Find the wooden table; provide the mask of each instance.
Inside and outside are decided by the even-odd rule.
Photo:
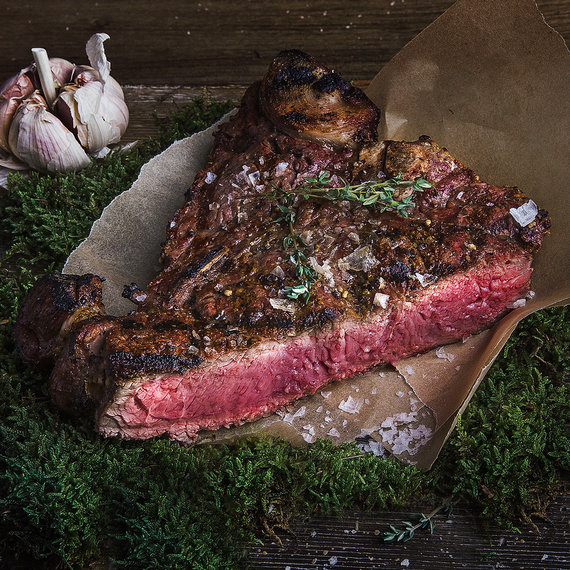
[[[23,1],[5,0],[0,4],[0,16],[5,24],[0,34],[0,79],[7,78],[31,62],[30,47],[45,47],[50,55],[64,57],[76,63],[88,63],[83,46],[93,32],[107,32],[110,36],[106,48],[114,76],[124,86],[131,114],[130,127],[124,140],[133,140],[153,134],[156,129],[152,114],[156,110],[162,116],[206,89],[215,99],[239,98],[246,86],[263,74],[271,58],[282,49],[298,48],[306,51],[360,86],[364,86],[403,46],[453,4],[455,0],[416,0],[310,1],[244,0],[234,3],[222,0],[183,1],[169,0],[124,0],[120,2],[109,0],[52,0],[48,7],[38,0]],[[570,2],[566,0],[539,0],[538,4],[548,22],[568,40],[570,36]]]
[[[0,16],[4,24],[0,36],[0,78],[5,79],[31,62],[30,47],[45,47],[50,55],[64,57],[76,63],[87,63],[83,45],[93,32],[107,32],[111,37],[106,46],[114,77],[123,85],[132,116],[125,140],[135,140],[155,133],[154,111],[163,116],[205,90],[216,99],[238,99],[247,85],[262,75],[270,59],[281,49],[298,48],[309,52],[362,87],[410,40],[453,4],[453,0],[274,1],[170,0],[97,0],[53,0],[48,4],[35,0],[5,0],[0,6]],[[570,567],[566,529],[570,498],[564,494],[549,509],[550,521],[541,526],[542,538],[526,530],[518,537],[495,528],[483,529],[470,511],[458,507],[450,521],[438,523],[434,536],[418,534],[410,544],[383,545],[381,535],[388,525],[406,518],[406,513],[354,514],[341,520],[322,518],[294,525],[290,534],[281,534],[284,548],[272,541],[253,551],[250,560],[253,568],[403,568],[557,568]],[[570,0],[537,0],[546,20],[568,40],[570,36]],[[431,506],[414,505],[410,512],[429,510]]]

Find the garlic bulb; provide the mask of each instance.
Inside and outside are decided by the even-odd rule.
[[[33,168],[41,171],[54,172],[84,168],[90,164],[90,158],[73,135],[54,114],[50,113],[42,96],[37,91],[21,103],[12,120],[8,138],[9,146],[15,156]]]
[[[129,116],[122,89],[117,81],[110,76],[110,65],[104,52],[103,43],[110,37],[106,34],[94,34],[87,43],[86,51],[91,66],[82,65],[78,66],[62,58],[51,58],[48,62],[45,50],[33,49],[36,64],[22,70],[0,87],[0,165],[12,169],[21,169],[27,166],[46,172],[57,172],[83,168],[90,163],[90,155],[96,156],[110,144],[118,143],[127,128]],[[37,52],[43,52],[44,63],[37,57]]]

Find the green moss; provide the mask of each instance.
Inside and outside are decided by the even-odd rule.
[[[568,385],[570,366],[570,307],[541,310],[520,323],[473,399],[428,479],[437,488],[458,494],[472,501],[482,513],[513,529],[519,520],[527,521],[531,513],[543,513],[545,505],[559,484],[562,471],[570,470],[570,440],[568,429],[570,422],[570,395]]]
[[[300,449],[281,441],[268,440],[225,446],[203,446],[190,449],[163,439],[135,443],[102,439],[85,423],[60,416],[49,404],[46,374],[28,371],[16,357],[9,332],[22,296],[41,272],[60,270],[67,255],[85,236],[105,205],[136,178],[142,164],[174,140],[206,127],[231,106],[198,100],[163,123],[159,137],[122,156],[112,156],[80,173],[58,176],[11,177],[9,191],[0,198],[0,242],[6,245],[0,268],[0,354],[0,557],[17,563],[17,556],[26,557],[28,567],[82,567],[94,561],[113,561],[117,568],[236,568],[245,555],[246,545],[260,539],[264,530],[286,525],[290,516],[341,513],[348,509],[383,509],[404,506],[414,499],[438,501],[452,494],[467,500],[484,515],[512,527],[534,511],[543,509],[569,467],[568,348],[570,335],[567,307],[541,311],[521,323],[476,395],[431,472],[422,473],[412,467],[358,452],[352,445],[335,446],[325,441]]]

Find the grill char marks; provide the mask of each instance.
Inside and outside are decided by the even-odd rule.
[[[128,286],[125,294],[137,304],[136,312],[120,318],[104,317],[100,296],[100,280],[94,276],[45,278],[30,292],[21,312],[16,339],[28,360],[43,360],[58,352],[62,336],[74,322],[69,339],[55,365],[49,389],[55,404],[66,411],[80,414],[94,407],[97,427],[102,434],[139,439],[164,433],[190,443],[199,431],[255,419],[312,392],[334,379],[345,379],[380,362],[391,362],[473,334],[500,317],[529,287],[531,255],[548,232],[549,218],[543,210],[528,227],[521,228],[508,212],[529,200],[518,188],[490,186],[426,136],[414,142],[375,141],[378,112],[363,94],[303,53],[297,51],[280,53],[262,82],[248,88],[238,112],[217,130],[208,163],[196,176],[186,202],[169,225],[163,253],[165,268],[143,291]],[[387,179],[400,174],[406,180],[424,176],[434,187],[414,196],[408,218],[351,202],[296,198],[294,231],[305,243],[303,251],[317,276],[308,302],[288,300],[284,289],[300,282],[284,243],[288,224],[275,222],[282,216],[277,201],[264,196],[276,187],[288,191],[324,171],[329,172],[333,185]],[[35,312],[48,323],[35,321]]]
[[[13,334],[21,356],[28,365],[39,368],[51,365],[64,344],[70,329],[74,321],[85,319],[104,312],[102,300],[101,278],[91,274],[81,276],[47,275],[38,280],[28,295],[20,310]]]
[[[322,141],[340,146],[352,146],[376,140],[379,111],[361,90],[354,87],[330,69],[322,66],[312,57],[297,50],[283,51],[274,59],[261,86],[261,98],[263,110],[267,117],[284,132],[312,140]]]

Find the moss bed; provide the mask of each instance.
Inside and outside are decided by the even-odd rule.
[[[396,461],[359,453],[354,445],[335,446],[323,441],[301,449],[279,440],[253,441],[237,445],[186,447],[164,439],[136,442],[102,439],[87,423],[66,418],[51,407],[47,393],[47,374],[30,371],[18,360],[10,334],[20,300],[39,274],[60,271],[69,252],[88,234],[91,225],[114,196],[131,186],[143,164],[175,140],[207,127],[232,105],[199,99],[160,123],[160,135],[139,145],[127,154],[111,156],[78,173],[55,176],[33,174],[27,179],[12,174],[6,191],[0,192],[0,309],[0,567],[79,568],[95,563],[121,568],[234,568],[244,563],[248,548],[273,528],[286,525],[291,517],[404,507],[415,502],[438,504],[452,497],[469,504],[477,512],[511,530],[532,522],[533,514],[541,513],[560,488],[570,465],[568,386],[570,357],[568,307],[543,310],[523,320],[490,371],[431,471],[426,473]]]

